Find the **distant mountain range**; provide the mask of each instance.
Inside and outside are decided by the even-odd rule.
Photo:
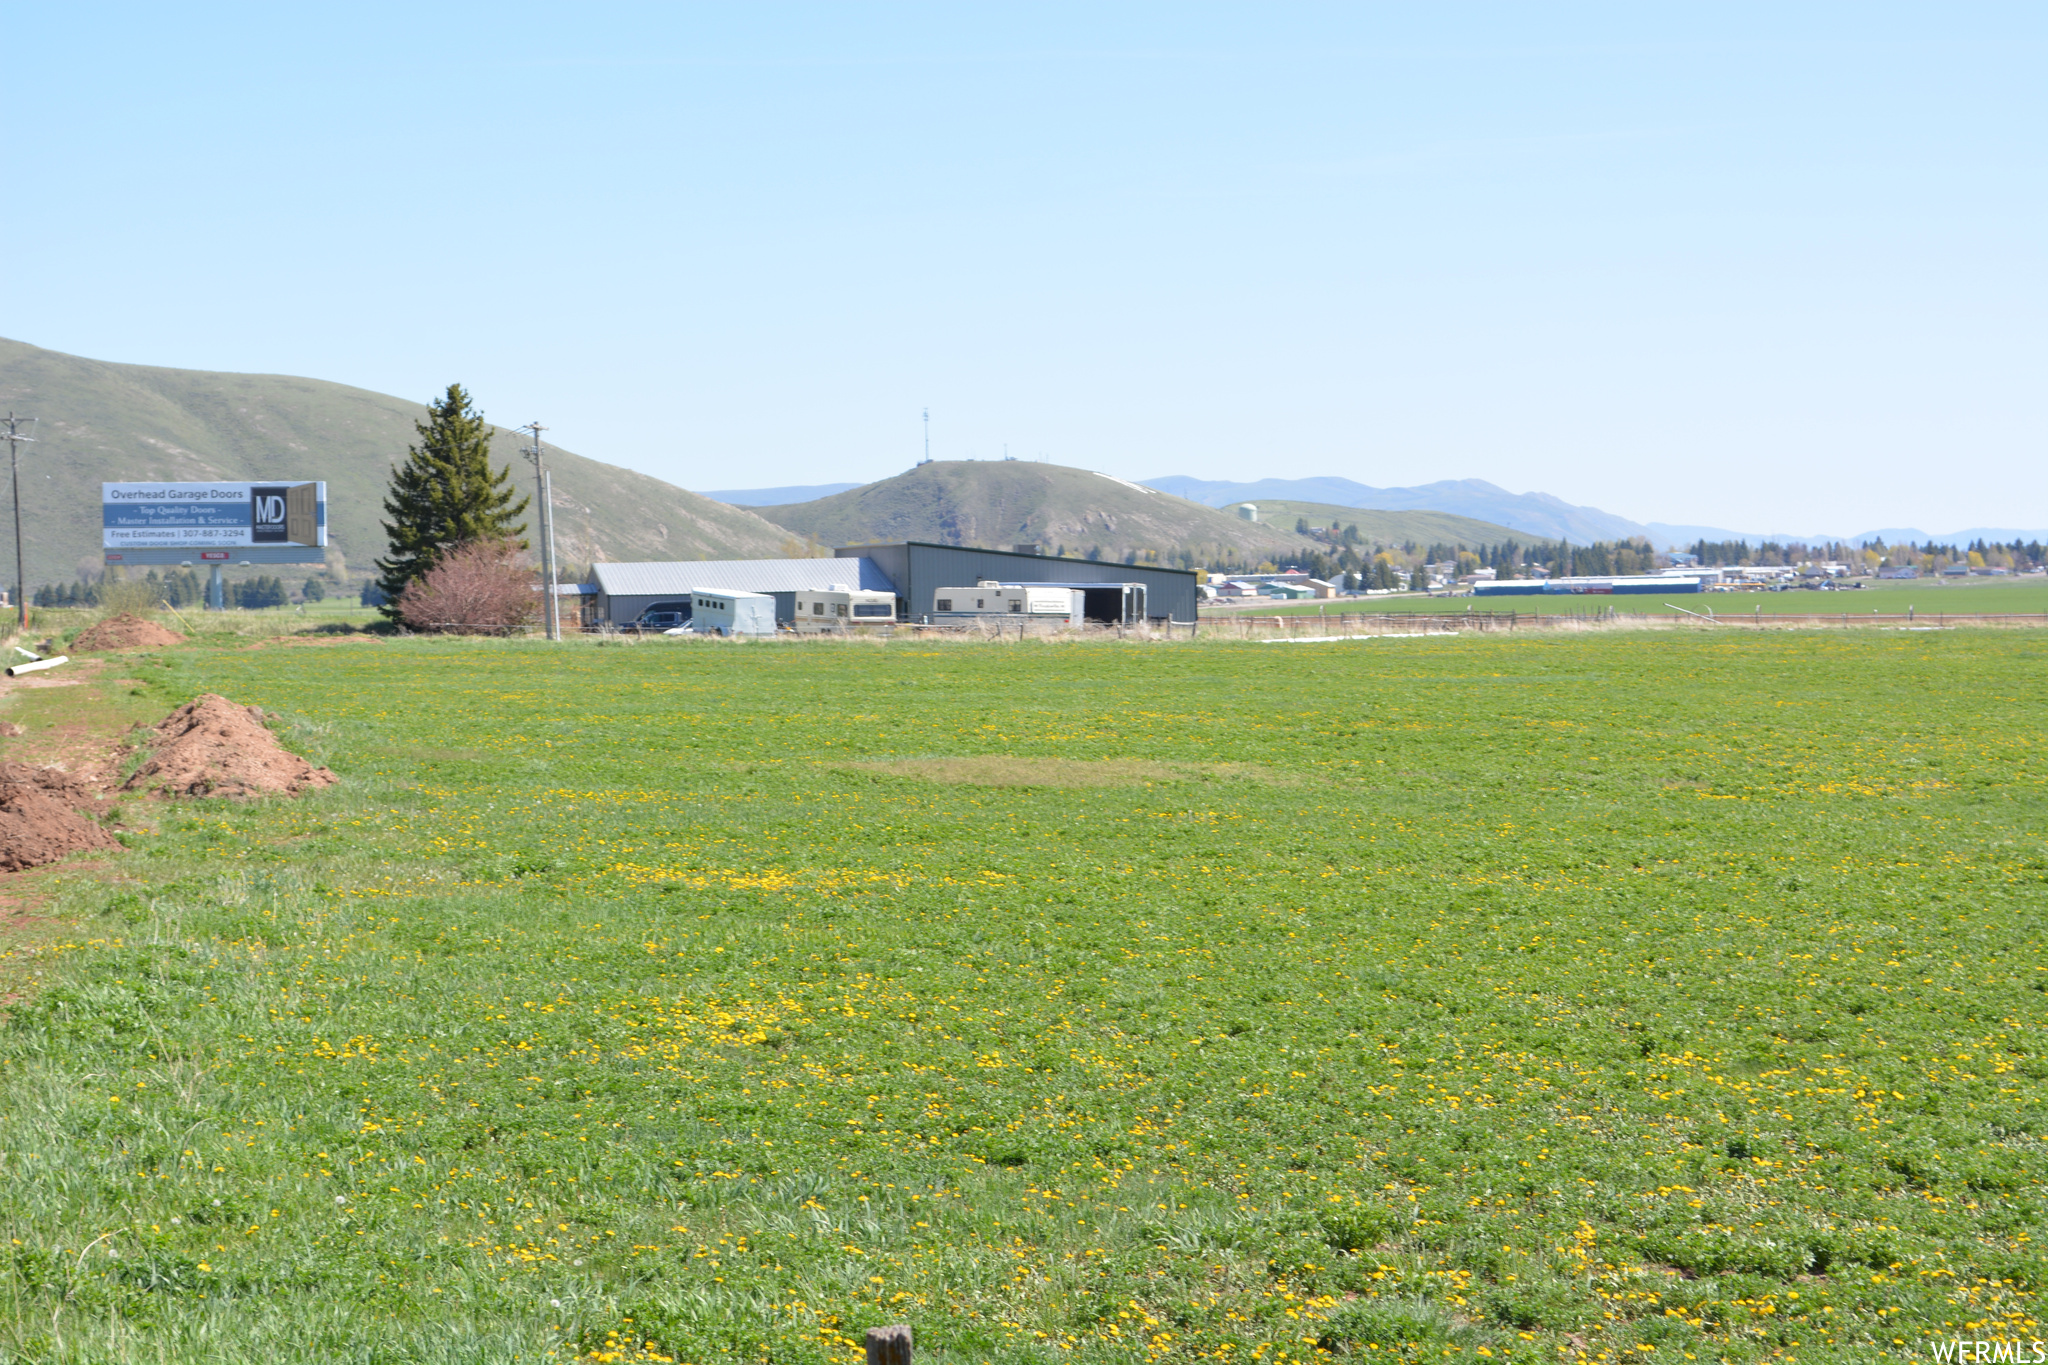
[[[1543,492],[1518,495],[1481,480],[1451,480],[1404,488],[1377,488],[1338,477],[1290,479],[1267,478],[1254,482],[1229,482],[1172,476],[1143,480],[1149,486],[1218,508],[1249,501],[1294,501],[1395,511],[1432,511],[1447,512],[1504,526],[1528,535],[1579,542],[1620,539],[1647,533],[1644,526],[1594,508],[1575,506]]]
[[[1914,528],[1884,528],[1846,536],[1836,533],[1744,532],[1711,526],[1657,522],[1639,523],[1595,508],[1573,505],[1546,493],[1515,494],[1484,480],[1441,481],[1415,487],[1377,488],[1339,477],[1228,482],[1170,476],[1142,481],[1150,486],[1219,508],[1245,502],[1310,502],[1365,509],[1409,510],[1428,509],[1494,522],[1530,536],[1581,543],[1644,536],[1659,548],[1682,547],[1701,540],[1718,541],[1826,543],[1834,540],[1856,545],[1865,541],[1965,543],[1972,541],[2048,540],[2048,530],[1980,527],[1933,534]]]
[[[1356,524],[1368,543],[1489,545],[1511,537],[1588,542],[1644,535],[1661,548],[1706,540],[1897,541],[2048,540],[2048,530],[1980,527],[1931,535],[1916,528],[1886,528],[1851,537],[1743,533],[1714,527],[1633,521],[1541,493],[1515,494],[1483,480],[1445,481],[1407,488],[1377,488],[1336,477],[1228,482],[1169,477],[1142,484],[1099,473],[1030,461],[936,461],[877,482],[688,492],[647,475],[551,447],[558,546],[565,563],[807,555],[827,546],[911,538],[996,547],[1022,542],[1120,558],[1134,550],[1207,557],[1284,558],[1312,547],[1294,525]],[[424,407],[406,399],[304,377],[207,372],[102,362],[0,339],[0,407],[40,418],[22,455],[23,522],[31,587],[100,566],[100,482],[122,480],[325,479],[329,484],[330,538],[357,575],[385,551],[381,504],[393,464],[402,459]],[[493,455],[530,488],[516,433],[500,428],[493,433]],[[1258,523],[1220,510],[1245,500],[1270,505]],[[11,566],[11,524],[0,517],[0,563]]]
[[[863,486],[855,481],[814,485],[786,486],[766,488],[722,490],[698,490],[702,496],[741,507],[769,506],[811,501],[854,489]]]

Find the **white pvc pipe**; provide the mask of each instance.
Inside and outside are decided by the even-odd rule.
[[[59,656],[54,658],[38,660],[11,666],[6,669],[6,676],[11,678],[35,671],[50,669],[68,662],[68,656]]]

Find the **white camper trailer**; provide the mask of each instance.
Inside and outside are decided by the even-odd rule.
[[[1079,625],[1085,618],[1084,591],[1078,587],[1036,584],[1007,584],[985,579],[974,587],[938,588],[934,596],[934,617],[939,620],[996,616],[1027,616],[1036,620]]]
[[[794,595],[793,622],[797,633],[816,634],[843,633],[861,625],[890,625],[896,618],[896,599],[892,592],[854,589],[844,584],[830,584],[826,590],[801,590]]]

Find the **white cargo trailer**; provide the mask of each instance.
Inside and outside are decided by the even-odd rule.
[[[666,633],[679,634],[715,634],[725,636],[772,636],[776,631],[775,601],[770,594],[693,589],[691,594],[692,614],[688,625]]]

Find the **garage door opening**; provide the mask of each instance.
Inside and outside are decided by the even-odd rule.
[[[1145,619],[1145,586],[1134,583],[1100,585],[1073,585],[1081,590],[1084,600],[1084,615],[1087,622],[1101,624],[1131,624]]]

